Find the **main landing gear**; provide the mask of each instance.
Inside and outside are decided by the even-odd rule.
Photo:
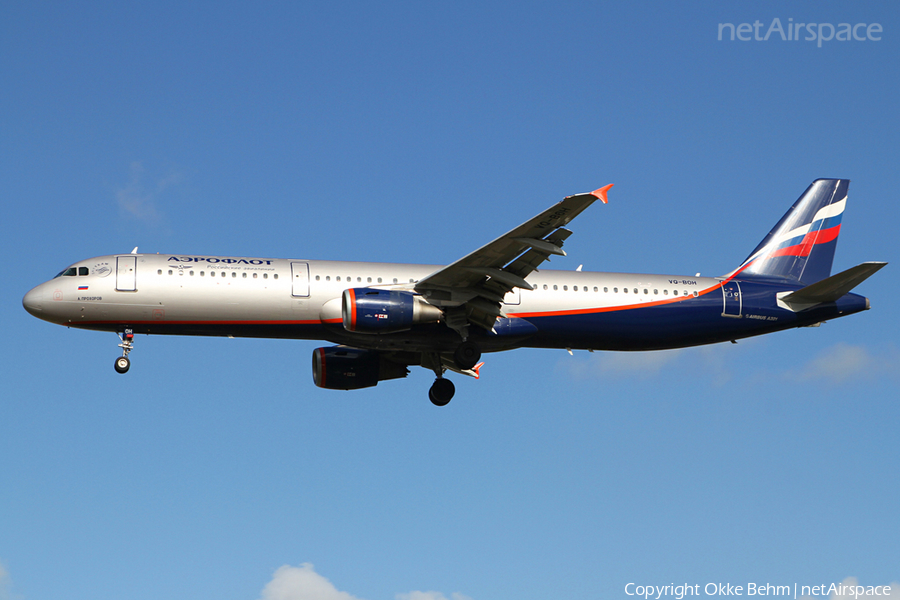
[[[448,379],[438,376],[429,391],[429,398],[432,403],[437,406],[444,406],[450,402],[455,392],[455,385]]]
[[[123,342],[118,345],[123,349],[123,356],[116,359],[114,366],[117,373],[124,374],[130,369],[130,360],[127,355],[132,351],[134,346],[133,339],[134,337],[132,329],[125,329],[120,338]]]
[[[465,339],[454,351],[454,360],[457,366],[464,371],[472,369],[477,364],[481,357],[481,352],[479,346],[474,342]]]
[[[455,394],[455,386],[451,381],[442,377],[445,369],[439,356],[435,354],[432,358],[431,366],[436,374],[436,378],[428,393],[430,401],[437,406],[444,406],[448,404]],[[455,367],[462,371],[467,371],[474,368],[481,358],[481,350],[475,342],[464,340],[455,349],[453,356]]]

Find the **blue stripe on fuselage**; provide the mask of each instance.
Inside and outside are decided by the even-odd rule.
[[[610,311],[548,316],[530,315],[526,319],[538,328],[538,333],[527,341],[527,345],[536,347],[611,350],[653,350],[684,347],[728,341],[811,324],[864,310],[866,306],[866,298],[853,294],[848,294],[835,303],[827,303],[808,310],[796,313],[777,306],[776,292],[797,290],[796,286],[777,286],[744,280],[741,284],[741,317],[723,316],[724,300],[719,290],[680,302]]]

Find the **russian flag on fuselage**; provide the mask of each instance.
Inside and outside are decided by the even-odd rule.
[[[837,240],[846,203],[849,180],[837,179],[820,179],[813,182],[744,262],[736,272],[742,278],[758,278],[782,280],[808,285],[830,276]]]

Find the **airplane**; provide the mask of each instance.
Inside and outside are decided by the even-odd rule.
[[[24,295],[23,306],[31,315],[62,326],[118,333],[123,354],[114,361],[117,373],[128,372],[135,334],[155,334],[325,340],[336,345],[312,351],[313,382],[321,388],[348,390],[375,386],[381,381],[407,377],[410,366],[421,366],[436,373],[428,395],[433,404],[444,407],[456,392],[447,370],[479,378],[482,354],[524,347],[618,351],[660,350],[726,342],[797,327],[807,327],[869,309],[869,299],[849,292],[888,263],[866,262],[831,276],[831,269],[849,186],[847,179],[816,179],[739,267],[720,277],[537,270],[550,256],[564,256],[563,243],[572,234],[567,225],[599,198],[605,205],[611,184],[589,193],[572,195],[477,250],[446,266],[167,254],[115,254],[78,261]]]

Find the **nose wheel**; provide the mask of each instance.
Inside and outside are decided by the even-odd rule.
[[[114,366],[117,373],[124,374],[129,370],[130,366],[130,360],[127,356],[123,356],[116,359]]]
[[[123,355],[115,360],[114,367],[117,373],[124,374],[130,369],[130,360],[127,355],[132,351],[134,346],[133,339],[134,337],[132,329],[125,329],[124,332],[119,336],[122,342],[118,346],[123,349]]]

